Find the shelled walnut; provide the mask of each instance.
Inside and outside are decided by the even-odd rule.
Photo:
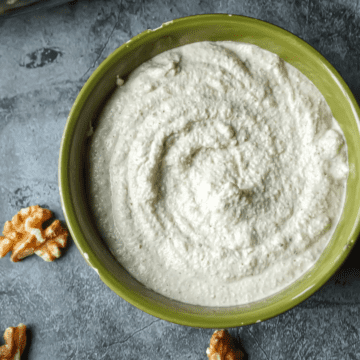
[[[244,359],[244,355],[242,351],[234,347],[233,341],[230,335],[227,330],[218,330],[214,332],[210,341],[210,346],[206,352],[209,360],[240,360]]]
[[[11,220],[5,223],[3,232],[4,236],[0,236],[0,258],[5,256],[10,251],[12,251],[11,259],[14,263],[24,258],[35,253],[46,261],[51,261],[61,256],[60,248],[64,248],[66,246],[68,231],[62,227],[60,221],[56,220],[49,226],[43,230],[43,223],[52,218],[52,213],[49,209],[44,209],[37,205],[20,210]]]
[[[21,323],[16,327],[10,327],[5,330],[4,335],[5,345],[0,347],[0,360],[20,360],[20,356],[23,352],[26,344],[26,326]]]

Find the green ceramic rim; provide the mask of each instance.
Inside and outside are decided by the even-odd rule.
[[[210,328],[225,328],[246,325],[268,319],[286,311],[299,304],[320,288],[335,272],[347,257],[360,231],[360,192],[358,187],[360,176],[360,151],[359,118],[360,110],[349,88],[333,66],[319,53],[304,41],[287,31],[269,23],[248,17],[224,14],[210,14],[182,18],[168,22],[156,30],[146,30],[118,48],[96,69],[81,90],[70,112],[62,138],[59,161],[59,186],[62,206],[71,235],[81,253],[90,266],[97,269],[101,279],[109,288],[131,304],[152,315],[171,322],[188,326]],[[80,220],[79,202],[74,191],[71,191],[70,178],[80,163],[80,159],[84,154],[74,154],[73,146],[81,137],[77,126],[78,119],[88,106],[87,101],[102,79],[117,64],[132,56],[135,58],[140,48],[147,48],[146,55],[142,54],[143,61],[165,50],[193,42],[206,40],[211,41],[230,40],[255,44],[278,55],[304,73],[322,92],[345,135],[348,147],[350,172],[347,184],[347,195],[343,214],[332,239],[315,266],[300,279],[283,291],[269,298],[248,305],[225,308],[210,308],[179,303],[171,300],[155,301],[147,296],[142,290],[135,290],[126,283],[118,280],[99,251],[95,251],[90,239],[85,237],[84,220]]]

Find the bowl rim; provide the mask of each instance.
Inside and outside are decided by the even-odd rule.
[[[61,141],[59,159],[59,167],[58,178],[61,204],[68,228],[77,247],[87,263],[97,271],[102,281],[113,291],[132,305],[149,314],[170,322],[182,325],[205,328],[241,326],[263,321],[281,314],[291,309],[306,299],[326,283],[331,276],[335,273],[349,254],[355,243],[357,236],[360,232],[360,206],[345,249],[336,259],[330,269],[319,278],[317,282],[300,293],[290,301],[285,301],[276,302],[265,308],[255,308],[245,314],[233,312],[219,316],[215,315],[211,316],[201,314],[201,310],[198,314],[181,314],[174,310],[162,307],[154,307],[139,295],[130,293],[124,285],[118,282],[92,250],[82,232],[71,196],[68,184],[69,171],[68,160],[74,131],[78,117],[83,108],[87,97],[97,85],[99,81],[120,54],[131,51],[144,39],[157,33],[162,33],[163,29],[180,24],[184,26],[200,18],[201,21],[215,22],[224,20],[241,22],[253,26],[257,25],[276,33],[290,41],[296,42],[297,45],[316,57],[337,82],[347,98],[357,122],[358,130],[360,129],[360,109],[353,95],[345,82],[332,65],[315,49],[299,37],[280,27],[265,21],[242,15],[220,14],[203,14],[183,17],[172,20],[153,30],[146,30],[135,36],[112,52],[94,71],[86,82],[76,98],[68,116]]]

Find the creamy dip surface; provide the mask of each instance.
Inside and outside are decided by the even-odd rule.
[[[300,72],[274,54],[253,45],[234,42],[199,42],[165,52],[138,67],[115,92],[106,104],[92,137],[90,149],[90,192],[93,212],[101,234],[116,258],[138,281],[159,293],[182,302],[210,306],[226,306],[244,304],[272,295],[295,281],[315,263],[326,246],[339,220],[343,208],[348,170],[347,149],[343,134],[320,91]]]

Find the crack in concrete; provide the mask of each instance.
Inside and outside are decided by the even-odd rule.
[[[117,25],[118,25],[120,20],[121,8],[122,3],[121,1],[118,14],[117,19],[115,22],[115,24],[112,30],[100,52],[100,53],[93,63],[80,78],[81,79],[83,79],[88,73],[91,69],[95,67],[98,60],[99,60],[108,44],[115,30]]]
[[[115,345],[122,344],[123,344],[133,337],[135,335],[143,331],[151,326],[155,323],[160,321],[162,319],[158,319],[153,321],[149,324],[140,329],[139,329],[134,332],[124,340],[113,343],[106,346],[107,347],[111,347]]]
[[[262,351],[265,356],[267,360],[270,360],[269,356],[267,354],[264,350],[260,345],[258,341],[249,328],[247,329],[248,331],[251,335],[255,341],[260,350]]]

